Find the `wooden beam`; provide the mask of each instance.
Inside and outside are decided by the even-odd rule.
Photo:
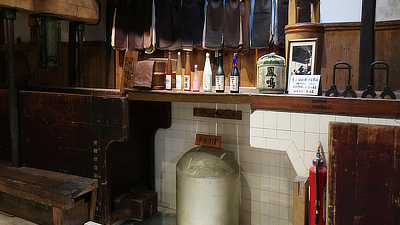
[[[47,13],[56,15],[65,20],[70,21],[80,21],[85,22],[90,25],[95,24],[99,21],[99,14],[100,10],[96,0],[76,0],[72,1],[68,0],[56,0],[58,1],[50,0],[0,0],[0,7],[10,8],[14,8],[21,12],[29,14],[38,14]]]
[[[367,88],[367,86],[373,82],[372,77],[372,73],[370,68],[370,64],[374,61],[374,55],[375,35],[374,30],[375,18],[376,0],[362,0],[362,16],[361,20],[360,43],[359,68],[358,90],[363,90]]]

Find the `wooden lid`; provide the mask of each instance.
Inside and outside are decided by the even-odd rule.
[[[287,25],[285,27],[285,34],[292,33],[305,32],[324,33],[325,33],[325,25],[320,23],[295,23],[297,24]]]

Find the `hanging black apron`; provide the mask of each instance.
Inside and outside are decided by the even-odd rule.
[[[224,48],[235,49],[236,51],[239,47],[240,35],[240,0],[226,0],[225,5],[224,16],[225,20],[223,32],[223,44]]]
[[[186,47],[201,46],[202,44],[202,40],[204,21],[204,0],[183,0],[181,10],[182,20],[181,18],[182,26],[182,34],[181,32],[182,47]]]
[[[251,35],[251,48],[269,48],[270,36],[271,11],[271,1],[273,0],[255,0],[255,2],[253,14],[253,21]]]
[[[208,4],[206,9],[206,13],[204,37],[204,41],[203,48],[208,49],[221,49],[223,42],[224,20],[224,7],[223,0],[208,0]]]

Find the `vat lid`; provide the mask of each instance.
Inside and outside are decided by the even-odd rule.
[[[232,175],[238,173],[239,167],[236,161],[233,157],[230,152],[227,151],[220,148],[215,148],[202,146],[198,146],[191,149],[182,156],[178,162],[176,166],[177,171],[181,172],[187,175],[194,177],[202,178],[213,177],[224,177]]]

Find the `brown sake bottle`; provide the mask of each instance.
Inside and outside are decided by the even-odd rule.
[[[184,81],[184,85],[183,89],[186,91],[190,91],[191,89],[191,72],[190,59],[189,52],[187,52],[186,59],[185,70]]]

